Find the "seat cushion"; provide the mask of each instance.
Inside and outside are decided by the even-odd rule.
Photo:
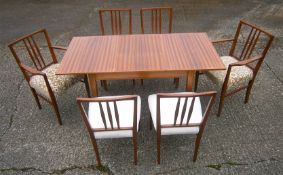
[[[161,125],[167,125],[174,124],[175,111],[177,104],[178,98],[161,98],[160,101],[160,109]],[[161,128],[161,135],[166,135],[185,134],[197,134],[199,131],[199,127],[174,127],[170,128]],[[193,111],[191,117],[189,121],[189,124],[200,124],[202,120],[202,110],[200,101],[199,97],[196,97],[195,100]],[[157,94],[153,94],[148,97],[149,108],[155,129],[157,129]],[[179,109],[179,113],[176,124],[180,124],[181,112],[183,108],[184,102],[184,98],[181,98]],[[189,110],[191,104],[192,98],[188,98],[187,105],[187,109],[185,115],[185,117],[182,124],[186,123]]]
[[[232,67],[231,72],[229,78],[227,89],[227,92],[231,92],[241,87],[248,85],[249,81],[253,78],[253,70],[246,66],[234,66],[236,67]],[[225,64],[226,70],[208,71],[207,74],[210,79],[212,79],[213,82],[216,83],[219,88],[221,88],[226,76],[229,64],[233,63],[238,62],[238,60],[230,56],[223,56],[221,58],[224,64]]]
[[[121,101],[116,102],[119,115],[120,127],[131,127],[133,126],[133,122],[134,116],[133,118],[134,110],[134,100],[125,100]],[[104,125],[102,119],[98,102],[90,102],[89,105],[88,116],[88,120],[92,128],[97,129],[101,128],[104,129]],[[132,130],[120,130],[116,131],[108,131],[94,132],[96,138],[100,139],[105,138],[117,138],[128,137],[132,137]],[[138,95],[137,102],[137,130],[138,130],[140,118],[141,106],[141,99]],[[112,117],[113,125],[114,128],[117,128],[117,124],[115,116],[114,108],[114,104],[113,102],[109,102]],[[107,110],[106,104],[105,101],[102,105],[104,111],[107,128],[111,128]],[[109,96],[108,98],[115,97],[113,96]],[[104,97],[102,98],[106,98],[108,97]]]
[[[44,72],[46,74],[50,85],[55,96],[57,96],[63,92],[65,90],[75,83],[79,81],[79,77],[74,75],[56,75],[56,72],[58,68],[60,65],[59,63],[55,64],[54,64],[46,68],[41,72]],[[43,76],[39,75],[34,75],[36,76],[32,76],[29,83],[31,87],[35,89],[37,93],[50,100],[52,100],[51,99],[49,95],[47,87],[44,79]]]

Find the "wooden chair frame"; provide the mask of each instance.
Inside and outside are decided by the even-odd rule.
[[[140,10],[141,26],[141,31],[143,35],[145,33],[144,26],[144,13],[148,11],[151,12],[151,33],[154,34],[161,34],[162,32],[162,12],[165,11],[168,13],[169,18],[168,29],[168,33],[171,33],[172,31],[173,10],[173,8],[171,7],[156,7],[154,8],[143,8]],[[176,84],[176,88],[178,88],[179,84],[179,78],[174,78],[174,83]],[[141,83],[143,86],[143,79],[141,79]]]
[[[216,91],[211,91],[209,92],[196,93],[192,92],[182,94],[178,93],[158,93],[157,96],[157,118],[156,122],[157,130],[156,129],[157,140],[156,145],[157,143],[157,163],[160,164],[160,155],[161,135],[161,129],[163,128],[186,127],[199,127],[199,131],[196,138],[195,145],[193,160],[195,162],[197,158],[198,150],[202,135],[208,118],[209,113],[214,102],[216,94]],[[174,123],[170,125],[161,125],[160,108],[160,99],[162,99],[163,98],[178,98],[177,106],[176,106],[174,119]],[[189,121],[191,117],[195,100],[196,97],[208,97],[210,98],[205,111],[203,115],[203,119],[201,123],[197,124],[189,124]],[[190,106],[187,120],[185,124],[182,124],[185,117],[185,113],[187,109],[187,102],[188,98],[193,98],[191,106]],[[185,102],[182,109],[180,110],[181,114],[181,119],[179,124],[176,124],[179,113],[180,104],[180,100],[181,98],[185,98]],[[150,121],[150,128],[152,128],[152,124]]]
[[[220,116],[222,109],[224,105],[224,98],[228,96],[232,95],[242,90],[247,89],[244,103],[248,102],[252,87],[257,74],[260,67],[269,49],[274,38],[275,37],[271,34],[263,30],[258,27],[243,20],[240,20],[235,35],[233,39],[227,39],[214,41],[211,43],[215,44],[227,42],[232,42],[232,44],[229,53],[229,55],[240,61],[229,65],[226,76],[223,83],[221,93],[219,106],[217,116]],[[228,93],[227,92],[228,83],[231,71],[231,69],[236,66],[246,66],[250,68],[253,72],[253,76],[251,80],[249,81],[248,85],[241,87]],[[235,49],[237,45],[239,38],[241,30],[243,26],[249,27],[250,28],[250,32],[239,57],[235,55]],[[251,57],[251,55],[253,51],[254,50],[259,37],[262,33],[264,35],[268,38],[268,40],[263,51],[260,55],[258,55]],[[195,92],[197,89],[197,85],[199,76],[199,72],[196,73],[195,86]],[[255,67],[250,66],[251,63],[256,63]]]
[[[42,109],[39,99],[39,97],[46,101],[53,106],[54,109],[56,114],[57,118],[59,124],[62,125],[62,122],[56,98],[53,92],[49,82],[47,76],[42,70],[50,66],[50,65],[58,63],[58,61],[55,54],[54,49],[64,50],[68,49],[67,48],[59,46],[52,46],[48,33],[46,29],[41,29],[29,34],[24,36],[17,39],[13,42],[8,45],[14,57],[24,76],[29,86],[37,104],[39,109]],[[35,75],[39,75],[43,77],[50,97],[51,101],[43,96],[37,93],[35,89],[31,87],[29,83],[30,79],[30,78]],[[50,63],[46,63],[34,38],[33,37],[38,34],[43,34],[45,39],[46,40],[48,49],[52,58],[52,60]],[[35,68],[26,65],[21,62],[20,57],[17,53],[15,46],[17,44],[21,42],[23,42],[25,49],[27,49],[28,54],[35,67]],[[86,86],[88,93],[89,94],[90,94],[89,89],[87,82],[86,81]]]
[[[128,8],[119,8],[115,9],[98,9],[100,22],[100,27],[102,35],[106,35],[104,22],[103,18],[104,14],[109,14],[111,19],[111,34],[114,35],[121,35],[122,33],[122,22],[121,13],[128,13],[129,19],[128,34],[132,34],[132,10]],[[107,82],[106,80],[102,80],[101,83],[101,84],[104,88],[106,90],[108,89]],[[135,84],[135,80],[133,80],[133,84]]]
[[[77,98],[77,102],[80,110],[81,111],[81,115],[87,128],[93,147],[96,156],[96,160],[98,164],[98,166],[101,166],[101,160],[100,158],[96,140],[95,137],[94,132],[113,131],[128,130],[132,130],[134,150],[134,164],[137,165],[137,158],[138,156],[137,151],[138,147],[137,144],[138,140],[137,131],[137,100],[138,96],[136,95],[127,95],[125,96],[115,97],[111,97],[103,98],[105,97],[91,98]],[[119,120],[119,115],[116,103],[118,101],[123,101],[126,100],[133,100],[134,102],[133,126],[134,127],[120,127]],[[83,103],[89,103],[92,102],[98,102],[99,104],[102,119],[104,126],[104,128],[95,129],[91,127],[87,116],[88,116],[83,105]],[[113,127],[114,118],[112,116],[110,111],[109,102],[114,102],[115,118],[118,127]],[[105,116],[105,112],[109,114],[109,119],[111,127],[111,128],[107,127],[106,122]],[[107,107],[107,111],[104,111],[101,102],[106,102]]]

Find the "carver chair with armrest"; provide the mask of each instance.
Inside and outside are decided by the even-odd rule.
[[[52,105],[55,111],[57,118],[59,124],[62,125],[61,117],[59,111],[57,101],[57,97],[71,86],[79,81],[80,81],[80,77],[76,76],[62,75],[56,75],[56,71],[60,64],[57,59],[55,53],[54,49],[66,50],[66,48],[58,46],[52,46],[46,29],[41,29],[32,33],[22,37],[11,43],[8,46],[10,49],[28,84],[40,110],[41,106],[39,99],[39,97],[46,101]],[[85,78],[84,80],[86,84],[87,91],[89,95],[89,90],[88,85]]]
[[[161,135],[167,135],[190,134],[196,134],[195,148],[194,152],[193,161],[195,162],[197,158],[198,150],[201,139],[208,117],[210,111],[216,95],[216,91],[206,92],[198,93],[192,92],[170,93],[161,93],[150,95],[148,98],[149,107],[152,120],[157,136],[157,161],[160,165],[160,155]],[[206,104],[206,108],[202,108],[202,104]],[[152,128],[152,123],[150,123],[150,128]],[[205,109],[203,113],[203,109]]]
[[[93,147],[96,157],[97,164],[101,166],[101,162],[97,145],[96,139],[119,138],[132,137],[133,141],[134,149],[134,164],[137,164],[137,134],[139,125],[141,108],[141,100],[139,96],[135,95],[126,95],[124,96],[113,96],[90,98],[77,98],[78,105],[80,109],[83,120],[87,128]]]
[[[102,9],[98,10],[99,14],[100,24],[101,34],[104,35],[122,35],[123,33],[126,34],[132,34],[132,10],[127,8],[116,8],[114,9]],[[106,80],[102,80],[101,83],[105,90],[107,90],[107,82]],[[135,80],[133,80],[133,84],[135,84]]]
[[[155,7],[153,8],[143,8],[140,10],[141,26],[141,30],[142,34],[149,33],[153,34],[170,33],[172,32],[173,11],[173,8],[171,7]],[[174,78],[174,82],[176,85],[176,89],[179,85],[179,80],[178,78]],[[141,81],[142,85],[143,83],[143,78]],[[147,30],[147,28],[150,29],[152,30]],[[148,20],[145,19],[150,19]]]
[[[274,36],[267,32],[254,25],[240,19],[236,33],[233,39],[228,39],[216,41],[212,42],[215,44],[230,42],[232,43],[230,49],[228,56],[222,56],[221,58],[224,64],[225,64],[226,70],[220,71],[210,71],[206,72],[207,76],[221,88],[222,86],[221,92],[220,101],[217,115],[220,116],[224,103],[224,98],[246,89],[245,103],[248,102],[252,87],[257,74],[262,63],[271,45]],[[197,72],[195,82],[195,91],[197,88],[198,80],[199,76],[199,72]]]

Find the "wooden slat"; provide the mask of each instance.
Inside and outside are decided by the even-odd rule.
[[[105,115],[101,102],[99,102],[99,105],[101,117],[104,125],[105,129],[107,129],[107,125],[105,117]]]
[[[181,100],[179,96],[175,110],[174,123],[175,126],[176,124],[176,122],[178,117],[180,104],[180,100]]]

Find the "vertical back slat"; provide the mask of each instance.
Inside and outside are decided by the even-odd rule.
[[[122,34],[122,23],[121,18],[120,11],[118,12],[119,14],[119,32],[120,30],[119,34]]]
[[[195,97],[194,96],[191,102],[191,103],[188,114],[186,125],[190,124],[189,123],[189,121],[191,117],[193,110],[195,101]]]
[[[113,129],[113,122],[111,110],[109,104],[109,102],[106,102],[107,109],[109,121],[110,121],[111,128]]]
[[[177,103],[175,111],[174,121],[174,125],[176,125],[177,120],[179,112],[180,102],[180,98],[179,96]]]
[[[185,101],[183,107],[181,116],[180,125],[182,125],[184,118],[186,112],[187,106],[188,97],[185,97]]]
[[[114,104],[115,116],[118,128],[120,129],[120,123],[119,118],[119,114],[117,106],[116,101],[113,102]]]
[[[243,49],[239,58],[242,59],[242,57],[245,52],[246,48],[249,43],[249,41],[254,29],[252,27],[251,30],[245,43]]]
[[[261,32],[259,30],[258,33],[253,43],[252,44],[252,48],[251,46],[250,51],[247,57],[245,58],[250,58],[251,55],[255,47]]]
[[[44,68],[39,59],[38,58],[38,57],[34,48],[31,42],[29,37],[26,38],[29,44],[34,57],[34,58],[38,63],[40,67],[40,69],[43,69]]]
[[[159,33],[162,33],[162,11],[163,10],[159,9]]]
[[[115,25],[115,34],[118,34],[118,20],[117,11],[114,11],[115,17],[115,21],[114,19],[115,23],[114,21]]]
[[[113,12],[111,11],[110,10],[111,22],[112,35],[114,35],[114,27],[113,16]]]
[[[100,110],[101,117],[104,125],[105,129],[107,129],[107,125],[104,112],[101,102],[98,102]]]
[[[31,38],[31,39],[34,45],[38,55],[40,59],[44,66],[45,68],[46,64],[39,49],[36,42],[35,41],[32,35]]]
[[[102,11],[99,11],[100,23],[100,24],[102,35],[105,35],[104,26],[103,20]]]
[[[243,57],[241,57],[241,59],[245,59],[250,49],[254,39],[257,32],[257,30],[255,30],[253,34],[251,39],[246,41],[248,42],[248,46]]]
[[[23,42],[27,50],[30,57],[36,68],[37,69],[39,70],[40,69],[37,64],[31,52],[29,47],[28,46],[27,41],[26,43],[26,39],[23,39]]]

